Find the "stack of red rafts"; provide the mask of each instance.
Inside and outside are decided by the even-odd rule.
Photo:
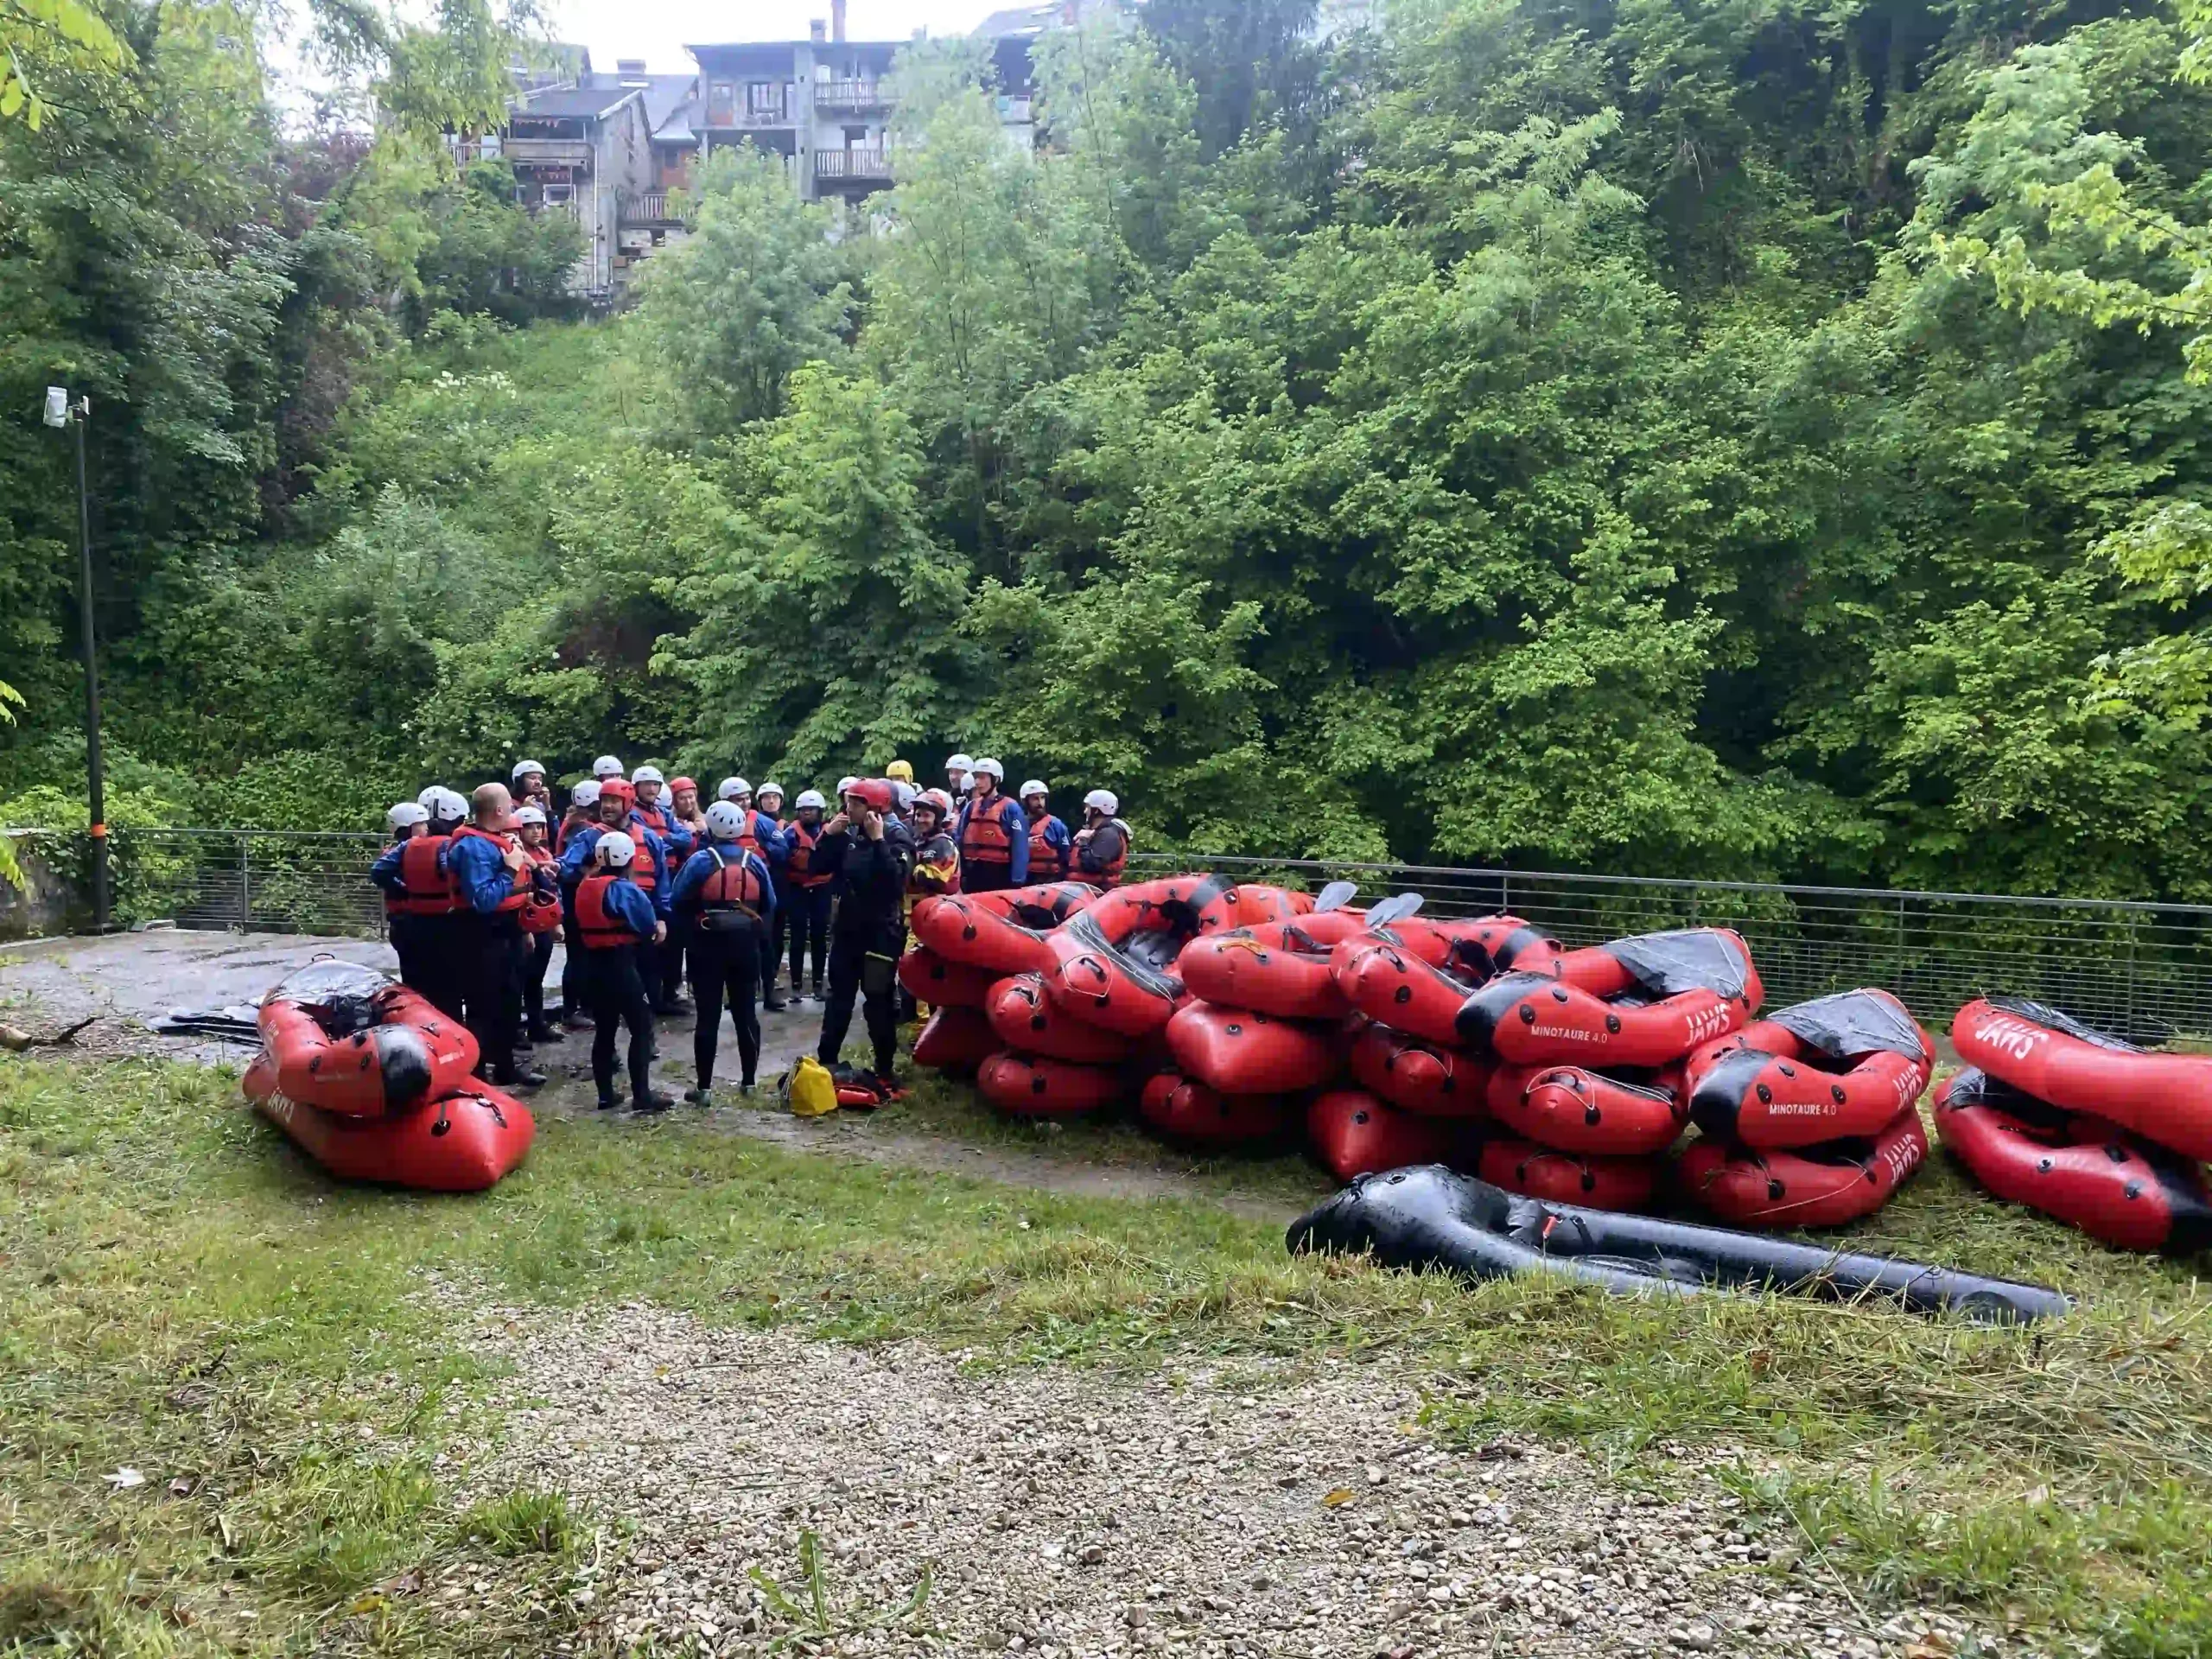
[[[342,1178],[447,1192],[479,1191],[493,1185],[521,1160],[534,1137],[534,1119],[523,1103],[473,1077],[480,1051],[468,1030],[374,968],[324,960],[290,975],[264,998],[257,1017],[264,1047],[242,1079],[244,1092],[260,1112],[331,1173]]]
[[[1936,1122],[1942,1144],[1984,1186],[2000,1198],[2043,1211],[2119,1248],[2185,1256],[2212,1247],[2212,1192],[2208,1192],[2202,1164],[2212,1155],[2212,1055],[2150,1052],[2044,1005],[2020,999],[1991,996],[1966,1003],[1954,1019],[1951,1039],[1970,1068],[1948,1078],[1936,1093]]]
[[[1878,1208],[1925,1156],[1916,1101],[1927,1082],[1931,1051],[1924,1033],[1886,993],[1859,991],[1789,1009],[1753,1025],[1763,994],[1745,944],[1736,933],[1711,928],[1647,935],[1569,951],[1512,915],[1435,922],[1404,897],[1365,912],[1345,905],[1349,886],[1312,896],[1208,874],[1145,883],[1100,897],[1073,885],[930,899],[918,906],[901,981],[938,1010],[914,1049],[918,1064],[971,1072],[992,1104],[1023,1116],[1090,1112],[1135,1096],[1145,1120],[1174,1139],[1214,1146],[1270,1141],[1302,1119],[1314,1152],[1339,1178],[1421,1163],[1446,1162],[1519,1193],[1591,1206],[1636,1210],[1651,1205],[1667,1172],[1665,1154],[1694,1116],[1705,1131],[1681,1160],[1688,1196],[1732,1221],[1768,1226],[1830,1225]]]

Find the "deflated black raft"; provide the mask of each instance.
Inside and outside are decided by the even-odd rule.
[[[1481,1280],[1528,1273],[1554,1274],[1616,1291],[1770,1290],[1833,1300],[1883,1296],[1916,1313],[1954,1312],[1989,1323],[2025,1322],[2063,1313],[2071,1305],[2058,1291],[1923,1265],[1788,1243],[1768,1236],[1521,1198],[1440,1164],[1365,1174],[1293,1224],[1287,1237],[1291,1251],[1370,1253],[1392,1268],[1440,1267]]]

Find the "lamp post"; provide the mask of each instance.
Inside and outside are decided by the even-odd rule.
[[[101,707],[96,653],[86,447],[90,401],[86,395],[72,399],[64,387],[48,387],[43,417],[48,427],[74,429],[79,516],[79,590],[82,649],[86,675],[86,711],[94,930],[104,933],[110,922],[108,834],[105,818],[104,771],[101,742]]]

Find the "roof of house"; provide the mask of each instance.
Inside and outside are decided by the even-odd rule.
[[[695,144],[700,142],[701,100],[696,96],[686,96],[652,131],[652,141],[664,143]]]
[[[656,130],[690,99],[696,79],[695,74],[624,74],[605,72],[585,72],[571,85],[529,92],[515,101],[516,113],[556,118],[594,118],[606,116],[632,97],[640,97],[649,129]]]
[[[995,39],[1041,34],[1064,20],[1066,8],[1058,0],[1046,0],[1046,3],[1027,5],[995,11],[985,18],[972,33],[976,36]]]

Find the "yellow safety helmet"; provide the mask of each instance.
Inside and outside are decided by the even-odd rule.
[[[906,782],[911,784],[915,781],[915,774],[911,763],[902,759],[891,761],[886,769],[885,776],[888,780]]]

